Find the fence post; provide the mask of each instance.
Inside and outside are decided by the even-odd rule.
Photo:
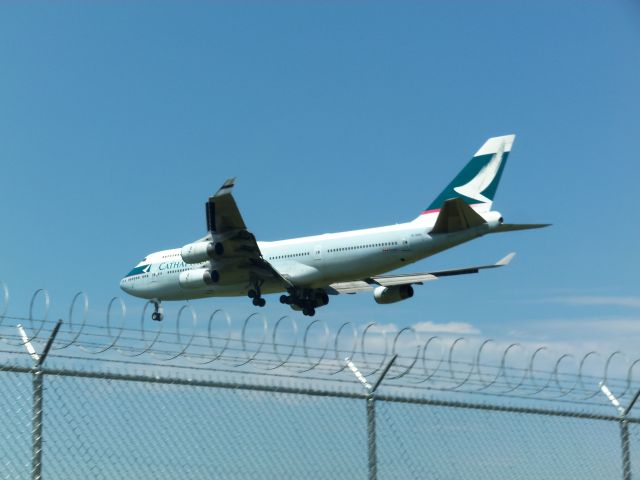
[[[42,460],[42,425],[43,403],[43,373],[41,368],[36,368],[33,372],[33,405],[32,428],[32,479],[37,480],[41,480]]]
[[[623,480],[631,480],[631,471],[630,448],[630,442],[628,420],[628,415],[636,402],[640,394],[640,390],[638,390],[630,403],[622,413],[620,419],[621,438],[622,448],[623,476]]]
[[[21,325],[17,326],[23,340],[25,347],[30,355],[37,361],[32,370],[33,386],[32,436],[32,473],[31,478],[34,480],[42,480],[42,450],[43,428],[43,383],[44,375],[43,364],[53,344],[53,342],[62,324],[62,320],[58,320],[49,338],[41,355],[37,354]]]
[[[377,454],[375,412],[375,393],[391,367],[397,358],[398,354],[394,354],[390,360],[385,366],[375,384],[371,385],[357,368],[353,362],[348,358],[345,359],[347,365],[357,378],[363,385],[367,392],[365,397],[366,401],[367,423],[368,455],[368,480],[377,480]]]
[[[373,393],[369,393],[366,398],[367,420],[368,455],[368,479],[373,480],[377,479],[376,437],[375,412],[375,398]]]
[[[631,466],[630,461],[629,438],[628,423],[627,419],[623,417],[620,422],[621,436],[622,448],[623,476],[623,480],[631,480]]]

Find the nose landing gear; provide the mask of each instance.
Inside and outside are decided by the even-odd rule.
[[[150,301],[154,306],[154,311],[151,316],[152,320],[157,321],[162,321],[164,317],[163,310],[160,300],[150,300]]]

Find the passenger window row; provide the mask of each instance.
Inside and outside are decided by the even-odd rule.
[[[382,247],[389,246],[393,246],[398,245],[398,242],[380,242],[382,243],[369,244],[352,246],[329,249],[328,252],[332,252],[347,251],[356,250],[366,248]]]

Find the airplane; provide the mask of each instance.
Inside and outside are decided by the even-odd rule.
[[[516,253],[511,253],[494,264],[422,273],[386,274],[391,271],[487,234],[546,227],[550,224],[507,224],[499,212],[492,209],[495,194],[516,135],[489,138],[450,183],[417,218],[401,224],[275,241],[258,241],[245,225],[232,193],[236,179],[228,179],[205,204],[207,234],[202,238],[178,248],[150,253],[120,281],[121,288],[128,294],[148,300],[154,307],[151,319],[159,321],[163,318],[162,301],[179,301],[220,296],[248,296],[256,307],[265,307],[264,294],[281,293],[280,302],[308,316],[313,316],[317,308],[327,305],[331,296],[371,291],[377,304],[388,304],[406,300],[414,295],[413,286],[442,277],[474,273],[507,265]]]

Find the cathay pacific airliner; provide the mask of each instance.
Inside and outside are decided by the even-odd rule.
[[[496,263],[457,269],[407,274],[388,274],[392,271],[453,247],[488,234],[544,227],[548,224],[506,224],[501,214],[492,209],[494,197],[516,135],[507,135],[488,139],[466,165],[440,194],[414,219],[405,223],[380,227],[274,241],[258,241],[245,224],[232,194],[235,179],[229,179],[205,204],[207,234],[202,238],[178,248],[155,252],[146,256],[120,282],[121,288],[131,295],[149,300],[154,305],[153,320],[163,319],[162,301],[176,301],[221,296],[248,296],[256,307],[266,306],[264,295],[280,293],[279,302],[312,317],[317,308],[327,305],[331,296],[372,291],[374,300],[381,305],[410,299],[414,294],[413,286],[446,276],[476,273],[483,269],[506,266],[515,254],[510,253]]]

